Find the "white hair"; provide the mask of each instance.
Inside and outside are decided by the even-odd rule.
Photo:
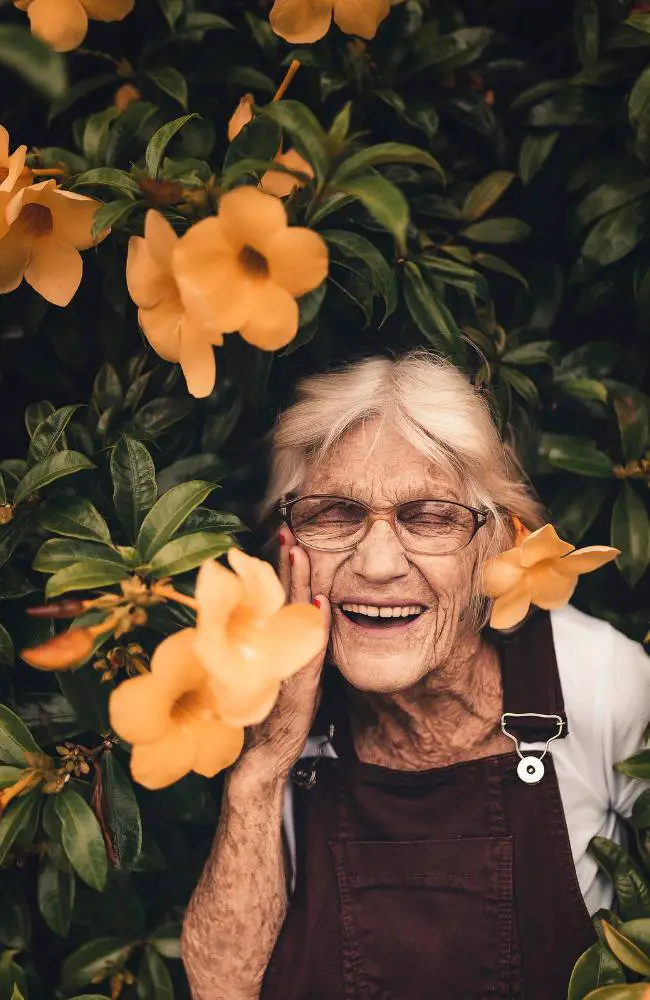
[[[256,511],[263,522],[279,502],[299,493],[311,470],[320,464],[348,431],[379,417],[379,432],[388,422],[441,473],[453,483],[465,503],[489,511],[493,515],[477,534],[470,615],[473,626],[480,629],[486,622],[487,603],[480,590],[482,562],[513,545],[514,529],[510,514],[514,514],[533,531],[547,520],[511,445],[501,439],[486,398],[453,363],[423,347],[392,357],[374,356],[346,363],[337,369],[304,377],[296,384],[296,401],[281,413],[270,433],[270,471],[266,492]]]

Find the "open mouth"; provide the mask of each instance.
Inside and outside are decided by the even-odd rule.
[[[407,626],[421,617],[424,612],[420,612],[403,616],[390,616],[383,617],[379,615],[375,616],[369,614],[347,610],[339,608],[344,617],[357,626],[379,630],[383,629],[400,628]]]

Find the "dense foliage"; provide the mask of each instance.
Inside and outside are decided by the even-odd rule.
[[[177,593],[192,594],[196,567],[234,544],[259,555],[268,531],[252,515],[265,478],[265,433],[301,374],[374,352],[391,353],[426,344],[451,357],[485,389],[562,537],[585,544],[609,542],[623,551],[618,561],[581,581],[574,603],[641,640],[650,626],[650,412],[647,329],[650,318],[650,4],[621,0],[398,1],[368,42],[333,28],[315,44],[290,45],[272,31],[266,0],[136,0],[134,10],[116,24],[92,21],[81,46],[62,56],[30,34],[25,12],[5,4],[0,15],[1,116],[14,148],[25,142],[33,181],[53,176],[68,190],[98,199],[94,233],[112,232],[83,255],[83,281],[68,306],[54,305],[25,282],[0,300],[3,408],[0,514],[0,792],[21,783],[0,821],[0,1000],[88,994],[167,999],[189,995],[178,959],[180,918],[212,839],[221,785],[193,774],[155,793],[130,781],[128,747],[109,729],[107,699],[117,683],[144,670],[159,640],[194,621],[184,604],[150,599],[157,582],[173,577]],[[142,235],[147,210],[159,210],[180,235],[216,211],[220,197],[242,184],[255,185],[273,167],[299,182],[284,203],[290,223],[318,231],[329,251],[328,279],[299,298],[300,330],[281,351],[263,350],[234,332],[216,339],[216,387],[201,399],[190,396],[180,367],[157,356],[142,335],[126,283],[127,240]],[[650,883],[647,841],[650,817],[646,794],[635,809],[636,858],[604,842],[592,849],[616,885],[621,912],[597,923],[602,939],[576,968],[569,996],[580,1000],[598,986],[650,978]],[[122,581],[133,584],[118,633],[98,633],[75,671],[47,673],[28,667],[19,654],[69,625],[25,610],[54,599],[75,625],[96,626],[102,612],[65,602],[118,591]],[[246,93],[252,120],[229,140],[228,124]],[[273,163],[282,141],[301,155],[303,168]],[[650,750],[622,766],[650,778]],[[624,1000],[640,995],[633,985],[601,996]],[[301,67],[278,96],[287,68],[297,59]],[[0,283],[5,279],[0,231]]]

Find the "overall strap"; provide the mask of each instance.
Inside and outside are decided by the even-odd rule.
[[[534,609],[524,624],[516,633],[503,636],[490,629],[490,636],[499,648],[502,660],[503,700],[504,713],[513,713],[506,718],[507,729],[520,741],[531,743],[545,741],[554,735],[564,739],[568,734],[568,727],[561,684],[555,652],[551,622],[549,612]],[[562,722],[561,731],[556,718],[544,718],[544,716],[558,716]]]

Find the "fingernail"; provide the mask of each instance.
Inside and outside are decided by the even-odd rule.
[[[319,598],[313,598],[312,603],[318,608],[320,608],[321,607],[320,602],[318,599]]]
[[[280,532],[278,538],[279,536],[279,543],[281,547],[285,544],[286,540],[285,536],[283,532]]]
[[[295,552],[291,551],[289,553],[289,560],[291,565],[295,564],[294,563],[294,553]]]

